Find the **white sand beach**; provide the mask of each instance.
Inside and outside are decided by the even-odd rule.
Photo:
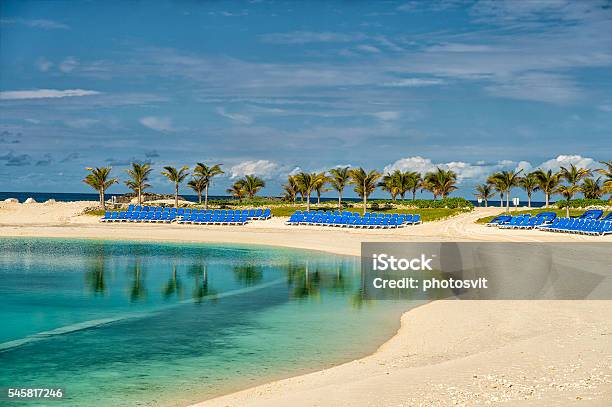
[[[322,371],[270,383],[196,404],[200,406],[361,406],[484,405],[503,403],[507,405],[609,405],[612,398],[612,301],[437,301],[405,313],[399,331],[373,355]],[[285,226],[282,218],[252,223],[243,227],[152,224],[101,224],[96,217],[81,214],[84,208],[96,205],[92,202],[33,204],[0,203],[0,236],[143,240],[260,244],[328,251],[340,254],[359,255],[361,241],[499,241],[540,242],[555,241],[612,242],[612,236],[593,237],[532,231],[500,230],[473,223],[476,219],[501,212],[499,208],[481,208],[446,220],[393,230],[351,230],[330,228]]]

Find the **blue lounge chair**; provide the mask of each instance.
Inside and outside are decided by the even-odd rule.
[[[591,219],[598,220],[603,214],[603,210],[597,209],[593,209],[585,212],[581,215],[580,214],[579,219]]]

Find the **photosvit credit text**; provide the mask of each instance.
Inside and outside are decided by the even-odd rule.
[[[398,278],[393,278],[377,277],[372,280],[373,287],[377,289],[402,289],[421,290],[425,292],[432,289],[487,289],[488,280],[483,277],[475,279],[470,279],[440,278],[431,276],[427,278],[404,277]],[[432,264],[434,259],[423,254],[419,257],[409,258],[398,258],[394,256],[382,253],[384,254],[372,254],[372,270],[375,271],[387,272],[433,271]]]

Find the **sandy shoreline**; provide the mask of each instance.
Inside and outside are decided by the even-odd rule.
[[[318,372],[266,384],[197,404],[201,406],[360,406],[467,405],[507,402],[511,405],[566,405],[581,402],[590,405],[609,405],[612,395],[612,301],[436,301],[403,314],[401,327],[397,334],[371,356]],[[283,219],[252,223],[244,227],[131,224],[100,224],[95,217],[79,215],[83,208],[93,203],[0,204],[0,237],[39,237],[259,244],[325,251],[347,255],[359,255],[361,241],[553,241],[612,242],[612,235],[603,238],[532,231],[499,230],[475,224],[474,219],[498,213],[500,208],[483,208],[442,221],[394,230],[364,231],[317,227],[293,227],[284,225]]]

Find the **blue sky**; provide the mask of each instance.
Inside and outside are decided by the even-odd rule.
[[[458,171],[462,188],[457,195],[472,196],[472,186],[497,169],[557,168],[570,162],[591,167],[612,157],[612,4],[608,1],[465,1],[295,2],[277,1],[215,2],[21,1],[3,0],[0,7],[0,190],[86,192],[88,187],[81,182],[87,166],[112,165],[114,174],[125,180],[125,167],[132,161],[151,162],[157,171],[152,180],[156,192],[170,192],[172,186],[158,173],[163,165],[192,165],[196,162],[222,163],[227,173],[214,184],[211,193],[221,193],[234,178],[251,172],[268,180],[267,194],[277,194],[286,175],[300,169],[311,171],[346,165],[387,170],[396,168],[426,171],[438,165]],[[123,185],[113,187],[112,192],[127,190]]]

